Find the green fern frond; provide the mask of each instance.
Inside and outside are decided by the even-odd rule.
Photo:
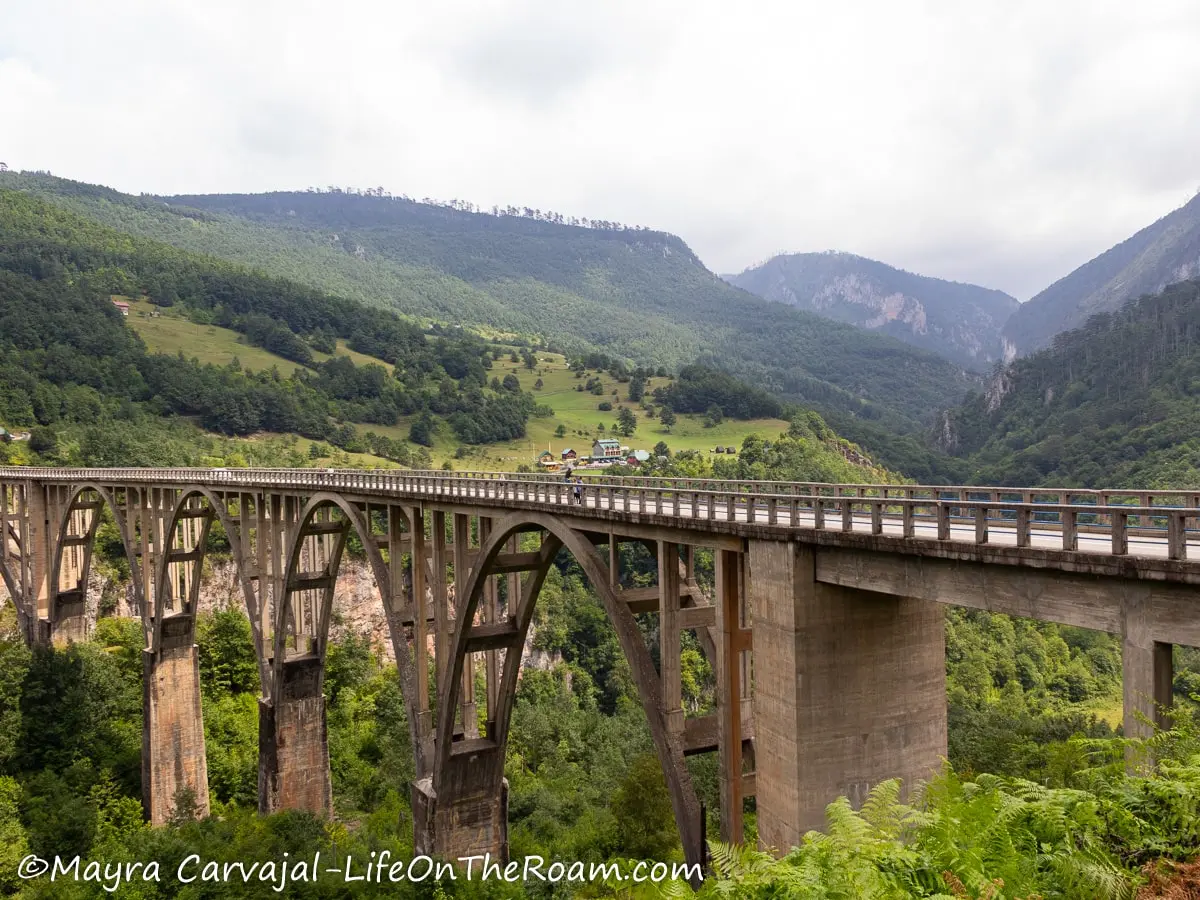
[[[892,839],[899,837],[911,809],[899,802],[903,784],[900,779],[889,779],[874,786],[863,805],[860,814],[863,821],[882,835]]]

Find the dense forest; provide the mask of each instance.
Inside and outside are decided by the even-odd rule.
[[[1200,483],[1200,447],[1195,426],[1200,416],[1200,281],[1187,281],[1167,287],[1162,293],[1144,296],[1118,311],[1096,315],[1081,328],[1056,335],[1051,346],[995,372],[987,389],[947,415],[938,436],[944,447],[966,459],[977,483],[1146,488],[1186,488]]]

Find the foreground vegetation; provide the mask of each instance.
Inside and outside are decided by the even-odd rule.
[[[1179,730],[1161,734],[1141,751],[1161,750],[1158,775],[1129,778],[1117,771],[1118,763],[1078,772],[1067,787],[1051,787],[1033,781],[984,775],[968,781],[949,770],[926,786],[914,803],[900,803],[900,783],[893,781],[876,786],[861,811],[854,811],[844,799],[829,806],[827,831],[807,834],[802,845],[781,860],[754,850],[718,846],[713,856],[719,877],[702,892],[704,896],[821,898],[989,898],[1059,897],[1092,900],[1133,897],[1136,885],[1151,880],[1172,880],[1173,861],[1190,861],[1200,849],[1200,739],[1190,721]],[[1079,742],[1071,745],[1081,753],[1089,751],[1101,762],[1121,754],[1119,743]]]

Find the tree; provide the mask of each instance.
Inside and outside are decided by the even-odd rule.
[[[544,386],[543,379],[539,377],[535,382],[533,386],[535,390],[542,390]]]
[[[673,410],[668,407],[664,407],[660,415],[660,423],[665,426],[669,432],[672,426],[676,423],[677,419]]]
[[[34,427],[31,431],[30,446],[33,451],[40,454],[47,454],[53,452],[57,446],[57,435],[54,430],[46,427]]]
[[[424,412],[414,420],[410,428],[409,439],[414,443],[430,448],[433,444],[433,433],[434,423],[432,418],[428,412]]]
[[[561,439],[565,437],[566,431],[564,424],[559,424],[555,431],[555,437]]]
[[[637,419],[632,410],[627,407],[622,407],[619,412],[618,417],[618,424],[622,435],[626,437],[632,436],[636,430],[637,426]]]
[[[658,441],[653,448],[653,452],[655,456],[670,457],[670,451],[668,446],[665,441]]]
[[[232,607],[201,615],[197,621],[197,643],[199,647],[199,666],[202,688],[215,696],[224,692],[243,693],[254,691],[259,687],[259,677],[251,628],[248,619],[238,610]]]
[[[636,403],[641,402],[644,396],[645,386],[645,380],[640,376],[634,376],[629,383],[629,401]]]
[[[612,809],[621,825],[620,845],[623,852],[634,858],[661,859],[667,858],[678,839],[670,799],[657,758],[651,754],[641,754],[631,762],[612,799]]]

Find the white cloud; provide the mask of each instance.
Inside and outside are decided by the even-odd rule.
[[[1132,4],[1107,0],[1013,0],[731,4],[709,0],[575,4],[552,0],[453,0],[431,3],[135,0],[46,0],[26,4],[0,0],[0,160],[132,191],[179,192],[282,189],[316,184],[379,185],[412,195],[520,205],[648,225],[679,233],[717,271],[735,271],[778,250],[844,249],[927,274],[988,284],[1025,297],[1188,199],[1200,181],[1200,4],[1185,0]]]

